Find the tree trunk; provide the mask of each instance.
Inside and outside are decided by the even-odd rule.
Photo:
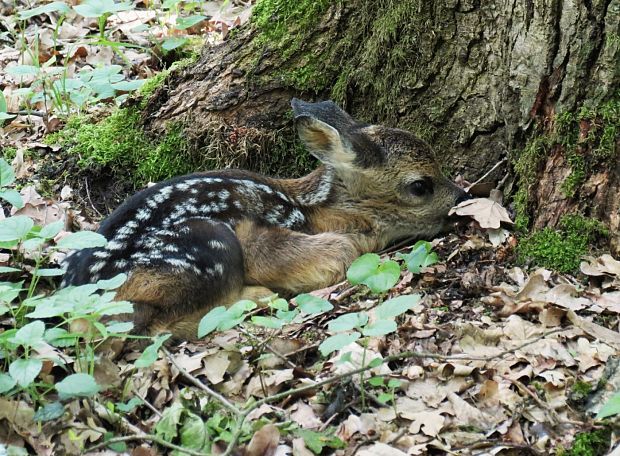
[[[197,153],[207,154],[225,165],[247,167],[273,174],[302,174],[312,164],[294,141],[289,103],[292,96],[308,99],[334,99],[360,120],[408,129],[432,144],[448,170],[474,181],[504,157],[509,159],[489,177],[497,181],[509,172],[506,189],[517,193],[516,206],[521,226],[538,228],[557,225],[564,214],[576,213],[603,221],[610,227],[613,250],[619,251],[620,203],[620,0],[438,0],[430,3],[419,0],[346,0],[338,2],[306,0],[259,0],[250,23],[221,45],[206,48],[195,66],[172,73],[165,84],[152,95],[143,114],[143,124],[150,134],[159,135],[173,122],[182,122]]]

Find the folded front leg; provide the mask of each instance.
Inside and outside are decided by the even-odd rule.
[[[245,275],[245,283],[249,285],[260,285],[281,293],[296,294],[326,287],[344,279],[349,266],[363,251],[349,235],[328,232],[311,235],[282,228],[267,226],[259,226],[247,220],[236,227],[236,234],[241,244],[244,257]]]

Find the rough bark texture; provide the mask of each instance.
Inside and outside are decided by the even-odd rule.
[[[291,160],[298,160],[300,173],[307,163],[297,147],[287,152],[293,141],[289,103],[291,97],[335,99],[359,119],[412,130],[431,143],[444,159],[446,168],[473,181],[505,156],[514,164],[530,140],[541,135],[549,136],[548,145],[533,158],[526,178],[516,175],[522,191],[522,208],[535,228],[556,224],[562,214],[577,211],[610,224],[613,238],[619,227],[620,176],[617,128],[611,150],[594,160],[587,158],[586,177],[574,181],[569,192],[561,183],[576,172],[566,148],[554,130],[557,115],[592,108],[593,114],[582,123],[577,117],[578,135],[602,122],[618,123],[618,116],[602,121],[597,107],[620,97],[620,0],[444,0],[426,3],[420,0],[347,0],[340,2],[300,2],[295,8],[280,0],[260,0],[252,23],[222,45],[206,49],[196,65],[173,74],[151,99],[143,115],[146,130],[156,135],[162,133],[170,121],[182,121],[197,151],[225,159],[226,164],[291,175]],[[575,145],[577,155],[588,156],[599,146],[592,141],[586,146]],[[508,170],[500,168],[493,177],[500,178]]]

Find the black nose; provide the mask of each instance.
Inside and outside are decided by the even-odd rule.
[[[457,205],[465,201],[469,200],[473,198],[469,193],[463,192],[462,193],[457,199],[455,205]]]

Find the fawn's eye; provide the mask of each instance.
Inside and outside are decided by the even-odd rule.
[[[422,178],[424,179],[417,180],[408,184],[407,189],[411,195],[419,197],[434,193],[433,192],[433,186],[432,182],[430,178]]]

